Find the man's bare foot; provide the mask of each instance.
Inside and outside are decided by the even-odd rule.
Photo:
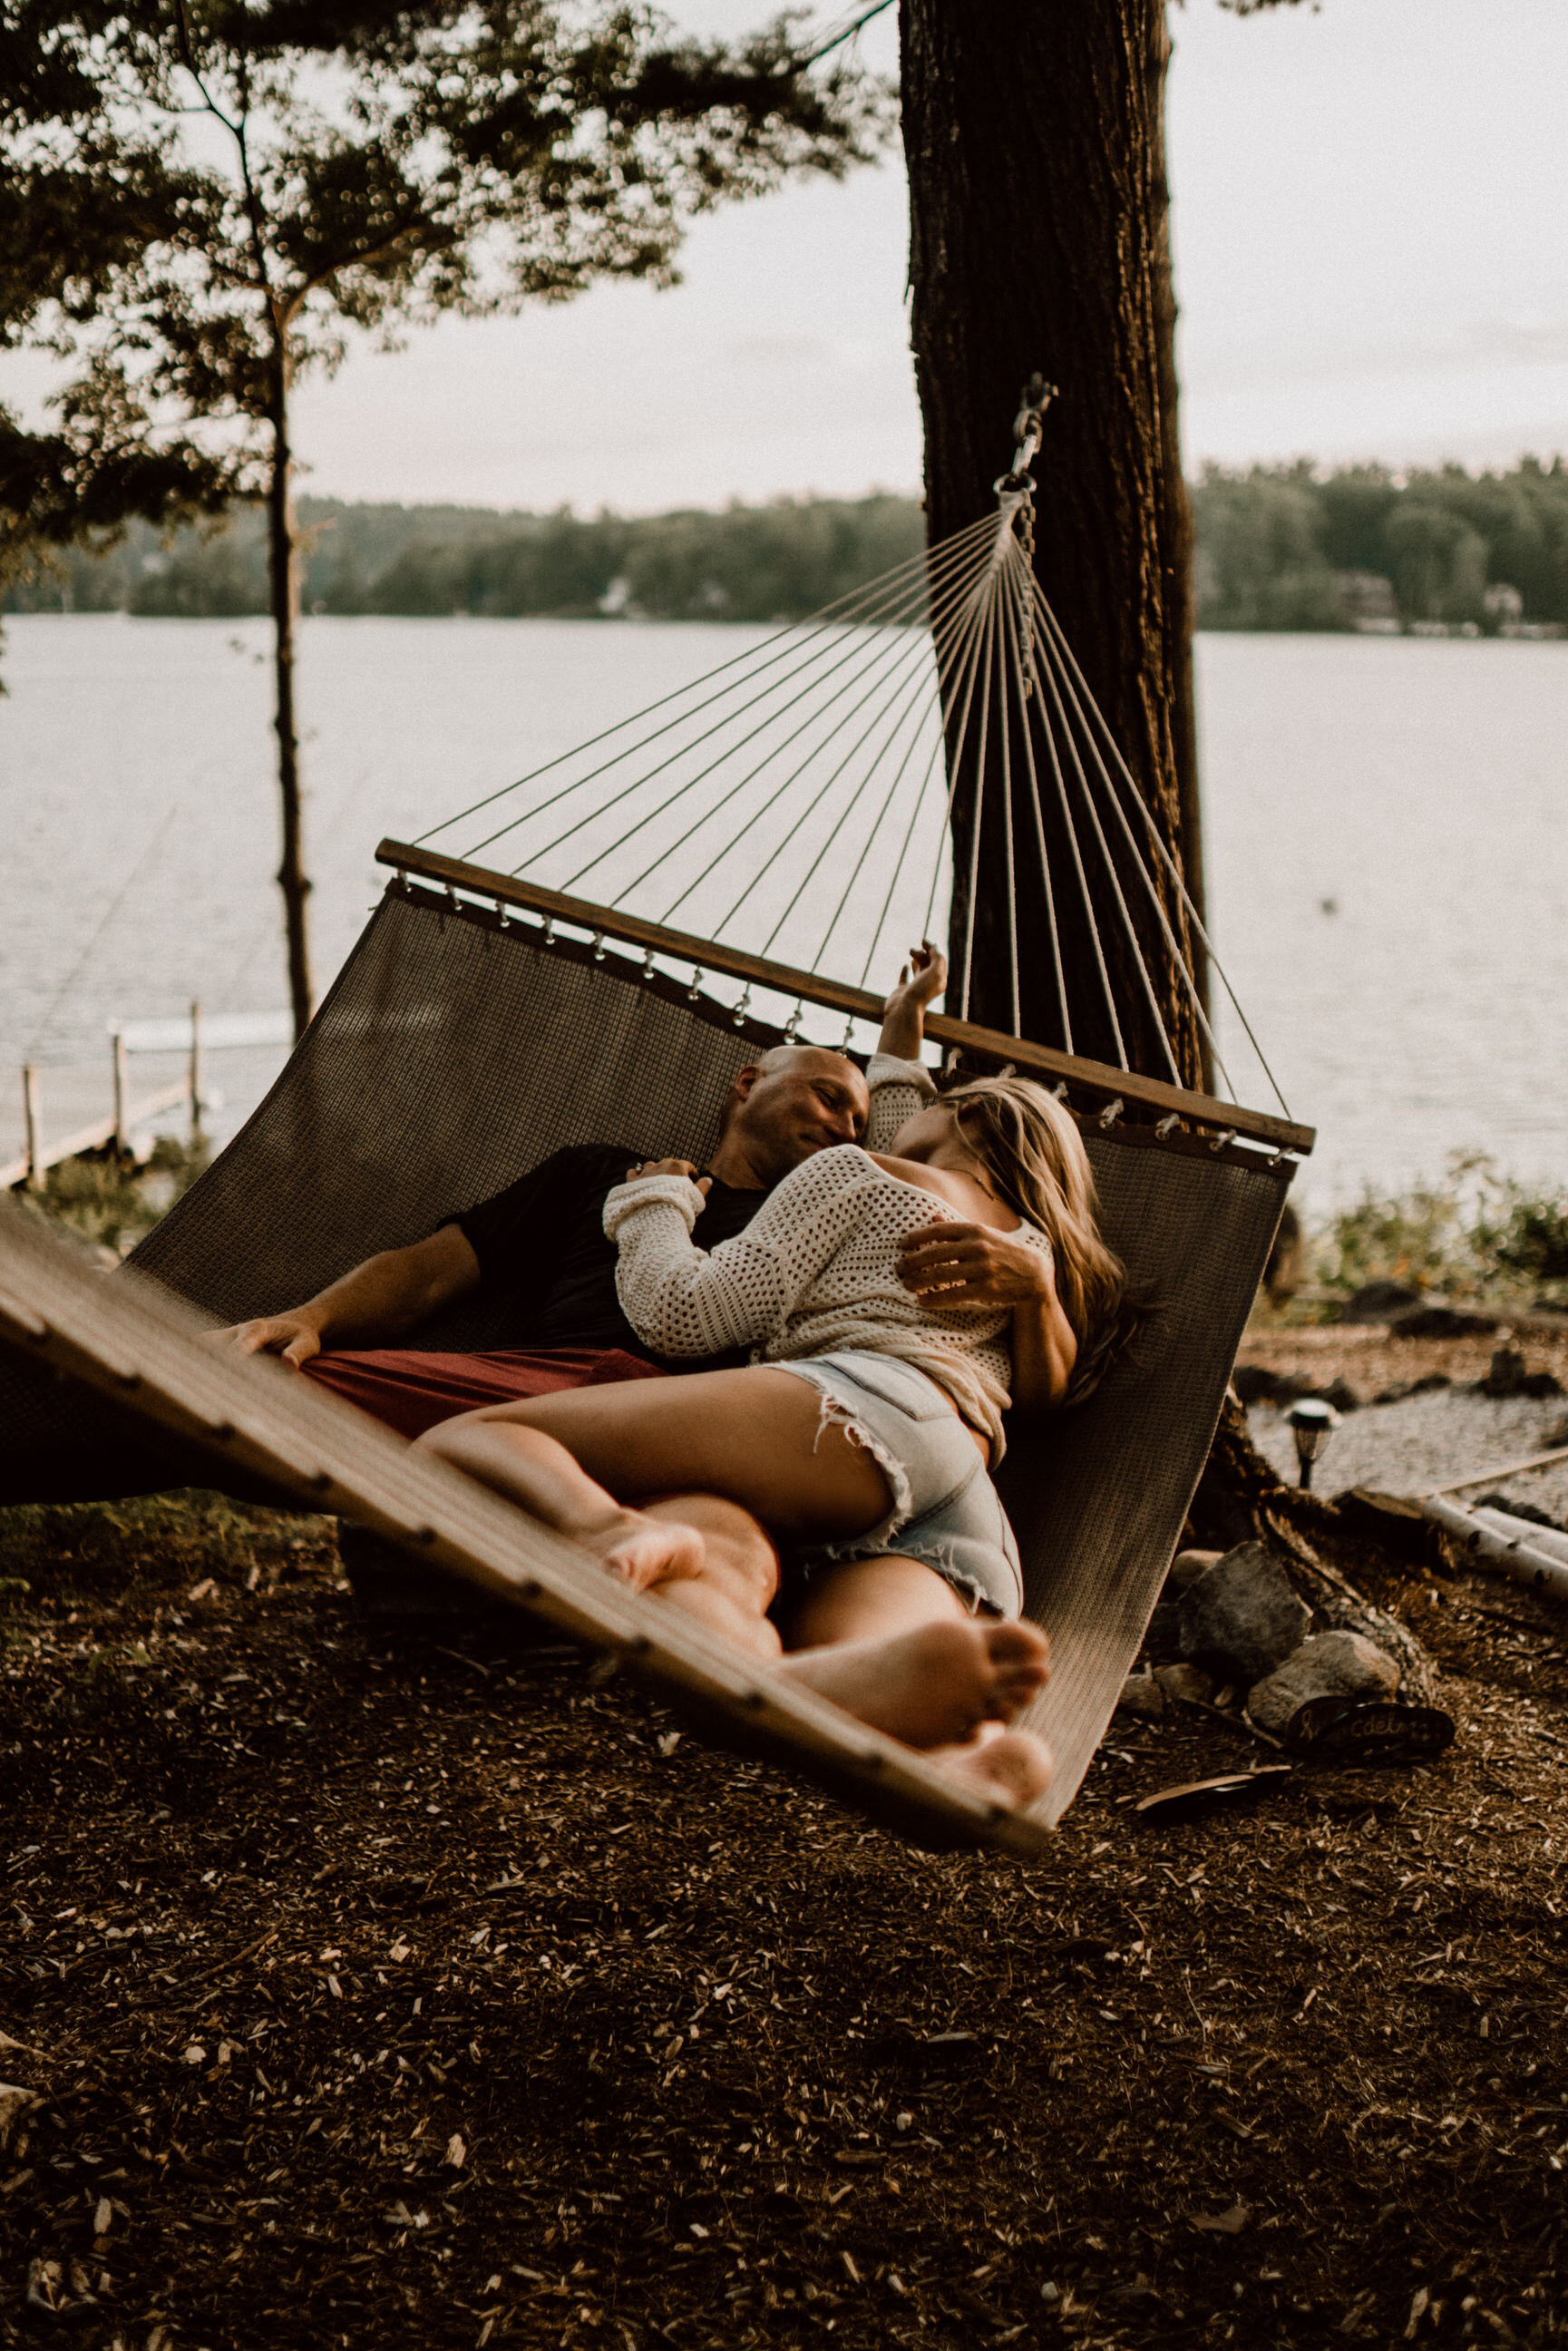
[[[982,1736],[965,1744],[929,1750],[925,1760],[990,1800],[1016,1806],[1029,1805],[1046,1792],[1053,1774],[1052,1758],[1043,1742],[1030,1733],[1001,1729],[993,1736]]]
[[[780,1670],[881,1731],[918,1750],[966,1747],[987,1721],[1010,1722],[1042,1687],[1047,1677],[1048,1643],[1033,1625],[1024,1623],[951,1619],[936,1621],[888,1637],[798,1652],[783,1659]]]
[[[656,1584],[695,1578],[701,1574],[705,1554],[705,1541],[696,1529],[684,1523],[622,1508],[599,1526],[570,1528],[573,1538],[599,1557],[603,1567],[634,1591],[645,1592]]]

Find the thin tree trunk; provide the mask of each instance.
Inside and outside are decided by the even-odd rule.
[[[1071,7],[1026,0],[902,0],[904,132],[911,187],[913,340],[925,433],[928,527],[936,541],[984,513],[1010,455],[1009,430],[1022,384],[1037,370],[1060,387],[1037,461],[1036,570],[1165,841],[1197,873],[1197,848],[1184,820],[1197,806],[1192,749],[1188,522],[1177,449],[1161,98],[1167,47],[1163,0],[1082,0]],[[1114,1032],[1098,981],[1094,932],[1105,948],[1117,1018],[1133,1067],[1166,1074],[1166,1031],[1184,1081],[1202,1079],[1199,1029],[1154,907],[1119,850],[1118,872],[1159,1010],[1150,1008],[1107,872],[1076,893],[1066,815],[1047,791],[1042,810],[1070,1003],[1058,1001],[1039,863],[1019,857],[1021,1029],[1044,1042],[1063,1042],[1065,1008],[1076,1050],[1114,1061]],[[1006,1029],[1013,1019],[1004,827],[987,818],[977,859],[969,1016]],[[975,835],[977,778],[961,777],[954,811],[955,886],[952,934],[959,965],[970,914],[967,874]],[[1164,908],[1179,942],[1187,927],[1173,892],[1162,887]],[[1014,841],[1034,839],[1033,813],[1016,808]]]
[[[283,894],[291,1010],[296,1040],[303,1034],[313,1011],[307,902],[312,886],[304,870],[301,791],[294,694],[295,647],[299,608],[298,545],[293,495],[288,416],[289,370],[286,329],[276,329],[269,415],[272,430],[272,460],[268,493],[269,585],[275,634],[276,731],[277,736],[282,847],[277,880]]]

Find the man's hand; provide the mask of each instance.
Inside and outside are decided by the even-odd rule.
[[[298,1311],[247,1322],[209,1334],[212,1343],[229,1346],[245,1355],[264,1352],[272,1353],[295,1368],[300,1368],[321,1351],[321,1336],[312,1319]]]
[[[629,1169],[625,1179],[629,1184],[660,1175],[680,1176],[694,1181],[706,1196],[711,1187],[712,1178],[700,1175],[695,1164],[677,1158],[668,1158],[653,1162],[643,1163]]]
[[[926,1008],[946,988],[948,971],[946,958],[929,939],[912,951],[900,974],[898,983],[885,999],[879,1051],[891,1057],[906,1060],[918,1060],[924,1035],[924,1020]]]
[[[1037,1247],[992,1228],[969,1223],[946,1222],[922,1227],[904,1241],[895,1267],[900,1280],[916,1296],[931,1296],[940,1306],[985,1305],[1011,1308],[1030,1301],[1054,1301],[1051,1262]]]

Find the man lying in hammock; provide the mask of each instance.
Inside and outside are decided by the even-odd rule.
[[[409,1437],[463,1412],[532,1395],[740,1362],[738,1353],[663,1364],[629,1322],[615,1290],[615,1245],[603,1234],[602,1204],[633,1156],[624,1146],[591,1146],[560,1152],[504,1193],[450,1221],[423,1241],[370,1259],[299,1308],[237,1327],[225,1336],[245,1352],[271,1350]],[[865,1079],[841,1054],[785,1046],[737,1078],[693,1238],[710,1249],[743,1230],[780,1181],[817,1153],[860,1138],[870,1109]],[[949,1299],[1012,1313],[1016,1400],[1028,1409],[1054,1400],[1048,1332],[1055,1308],[1049,1264],[1035,1247],[994,1223],[947,1218],[905,1237],[897,1270],[913,1298],[943,1282]],[[672,1491],[644,1507],[650,1514],[699,1531],[705,1540],[699,1573],[663,1580],[658,1594],[749,1648],[773,1638],[765,1618],[778,1585],[778,1556],[751,1513],[716,1493]],[[463,1356],[388,1345],[459,1299],[486,1290],[510,1308],[520,1348]],[[917,1065],[924,1007],[944,984],[941,960],[924,952],[887,1001],[877,1088],[926,1084]],[[931,1746],[952,1718],[949,1703],[934,1709],[883,1677],[883,1711],[855,1708],[912,1743]],[[827,1593],[820,1592],[810,1612],[788,1628],[791,1642],[855,1641],[860,1626],[852,1613],[829,1622]],[[992,1662],[969,1641],[970,1672],[958,1677],[954,1695],[967,1705],[993,1679]]]
[[[873,1062],[868,1142],[815,1154],[783,1180],[743,1232],[707,1253],[691,1240],[709,1185],[685,1161],[634,1165],[605,1203],[604,1228],[618,1242],[620,1298],[639,1337],[669,1358],[708,1359],[721,1347],[751,1349],[751,1364],[672,1382],[599,1386],[490,1406],[433,1427],[418,1442],[597,1552],[609,1570],[639,1590],[673,1593],[704,1569],[704,1535],[671,1510],[654,1517],[631,1506],[647,1496],[693,1491],[727,1498],[753,1512],[785,1546],[785,1634],[761,1615],[742,1630],[746,1646],[852,1711],[1019,1802],[1046,1786],[1050,1759],[1033,1738],[1002,1729],[1044,1681],[1044,1636],[1017,1620],[1023,1596],[1017,1545],[987,1469],[999,1455],[1015,1374],[1007,1307],[974,1302],[942,1282],[916,1295],[897,1270],[904,1252],[954,1213],[1033,1251],[1048,1278],[1043,1312],[1019,1320],[1014,1343],[1033,1386],[1055,1403],[1095,1384],[1124,1322],[1124,1272],[1095,1230],[1092,1177],[1076,1124],[1043,1088],[1020,1078],[978,1080],[939,1099],[913,1058],[894,1071]],[[939,957],[925,949],[905,996],[911,1008],[946,978]]]

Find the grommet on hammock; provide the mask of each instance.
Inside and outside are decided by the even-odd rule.
[[[1112,1130],[1122,1117],[1124,1106],[1122,1097],[1116,1096],[1098,1113],[1095,1123],[1103,1132]]]

